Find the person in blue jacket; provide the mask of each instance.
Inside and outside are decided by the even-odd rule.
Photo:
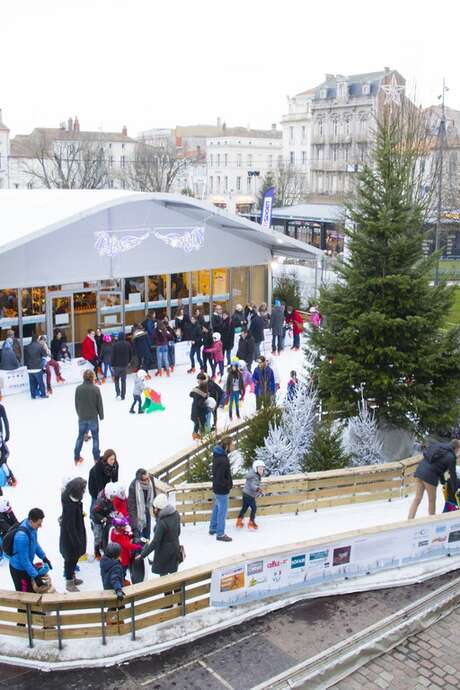
[[[258,365],[254,371],[252,377],[254,385],[254,390],[256,397],[256,409],[258,410],[263,407],[273,404],[276,391],[274,372],[268,364],[264,356],[260,356],[258,359]]]
[[[41,577],[47,574],[50,569],[52,569],[52,565],[38,542],[37,531],[42,525],[44,517],[44,512],[39,508],[34,508],[29,511],[28,518],[22,521],[15,534],[13,540],[13,554],[10,560],[10,572],[16,591],[29,592],[33,592],[32,578],[38,586],[42,585]],[[39,568],[35,567],[34,562],[35,555],[41,560],[43,565]]]
[[[124,575],[122,566],[120,562],[121,548],[118,543],[109,543],[100,562],[100,570],[103,587],[106,590],[113,589],[119,600],[122,600],[124,596],[123,588],[124,580]]]

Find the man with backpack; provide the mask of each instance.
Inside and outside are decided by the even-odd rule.
[[[3,551],[10,559],[10,572],[16,591],[27,592],[33,592],[32,579],[39,586],[43,585],[41,579],[52,567],[48,558],[38,542],[37,531],[42,525],[45,513],[39,508],[34,508],[29,511],[28,517],[19,524],[11,528],[3,538]],[[35,555],[43,562],[38,569],[34,564]]]

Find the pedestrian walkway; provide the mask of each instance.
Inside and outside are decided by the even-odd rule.
[[[457,690],[460,686],[460,607],[441,620],[419,634],[412,636],[389,652],[366,664],[346,678],[333,686],[334,690],[411,690]]]

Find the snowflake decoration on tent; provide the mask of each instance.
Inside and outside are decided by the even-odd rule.
[[[136,247],[149,237],[149,232],[146,233],[140,236],[132,235],[126,235],[119,237],[106,231],[95,232],[95,248],[100,256],[105,256],[112,257],[130,250]]]
[[[385,104],[389,104],[393,103],[397,105],[401,105],[401,92],[403,92],[405,87],[397,82],[395,74],[393,74],[389,83],[381,85],[381,89],[385,94]]]
[[[193,250],[198,251],[203,246],[205,232],[204,227],[198,226],[181,234],[176,232],[164,234],[153,232],[154,236],[173,248],[178,248],[187,253],[191,253]]]

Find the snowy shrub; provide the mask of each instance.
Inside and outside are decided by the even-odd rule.
[[[270,424],[275,425],[279,423],[282,412],[281,408],[273,405],[269,405],[260,409],[250,420],[239,443],[239,448],[243,456],[245,468],[249,469],[255,459],[256,449],[264,445],[264,441],[269,432]]]
[[[351,456],[351,466],[362,466],[376,464],[380,464],[384,462],[383,446],[378,436],[378,425],[374,413],[369,412],[366,402],[359,406],[358,416],[351,418],[348,424],[348,447],[347,449]]]
[[[293,461],[292,446],[281,425],[278,426],[270,424],[268,435],[264,440],[264,444],[255,450],[255,459],[263,461],[268,469],[270,474],[279,475],[284,475],[300,471],[300,466]]]

